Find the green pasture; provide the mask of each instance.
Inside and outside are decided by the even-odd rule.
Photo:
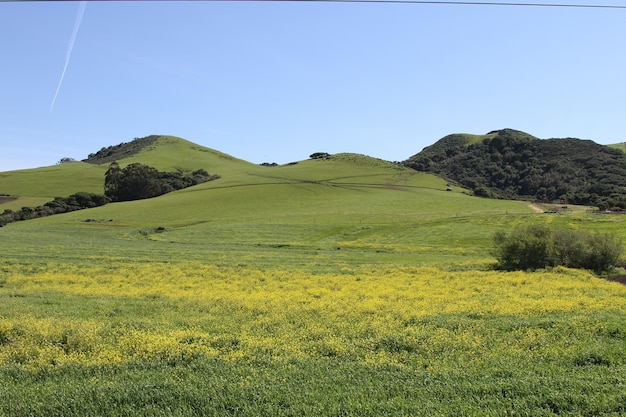
[[[278,167],[253,167],[249,170],[225,176],[217,180],[148,200],[109,204],[102,207],[8,225],[2,231],[5,237],[13,236],[22,243],[4,253],[9,258],[20,258],[30,252],[36,261],[50,256],[76,259],[116,254],[120,256],[176,260],[197,259],[207,255],[226,257],[223,262],[252,262],[266,266],[306,262],[332,267],[325,257],[352,263],[388,263],[413,264],[426,262],[479,261],[489,256],[490,237],[498,225],[520,216],[537,217],[526,203],[483,199],[469,196],[461,189],[446,190],[446,180],[373,159],[349,154],[339,156],[337,160],[314,160]],[[80,253],[85,244],[91,248],[86,255]]]
[[[104,175],[107,167],[93,165],[81,162],[71,162],[47,167],[14,171],[0,172],[0,193],[20,197],[36,197],[45,198],[48,202],[56,197],[66,197],[80,191],[96,193],[103,193]],[[26,202],[19,207],[24,206]]]
[[[95,271],[131,270],[138,265],[154,265],[166,271],[192,264],[210,265],[233,274],[260,271],[271,275],[310,274],[313,290],[326,273],[358,281],[358,270],[386,272],[421,267],[445,272],[449,281],[458,283],[457,273],[477,270],[486,271],[493,265],[492,238],[496,231],[534,223],[613,233],[626,240],[624,216],[595,214],[582,208],[555,214],[538,213],[526,202],[476,198],[441,178],[361,155],[347,154],[273,167],[258,166],[174,137],[161,137],[156,144],[120,164],[139,162],[164,170],[190,171],[201,168],[222,178],[148,200],[108,204],[102,207],[9,224],[0,229],[0,350],[21,336],[18,328],[2,328],[3,320],[22,318],[99,322],[113,336],[144,329],[166,333],[181,329],[204,328],[218,350],[231,351],[237,348],[237,332],[246,322],[254,323],[259,333],[271,335],[277,326],[265,312],[223,302],[188,302],[149,293],[151,278],[143,276],[146,296],[79,295],[56,288],[21,289],[51,271],[87,271],[85,279],[100,280]],[[622,306],[593,310],[588,303],[578,311],[540,311],[524,314],[435,313],[399,325],[396,336],[383,338],[365,335],[364,348],[406,359],[401,363],[368,363],[355,355],[339,356],[322,344],[309,357],[275,358],[269,350],[244,360],[168,355],[107,365],[53,364],[33,370],[16,363],[0,364],[0,416],[259,416],[626,416],[626,312]],[[101,193],[106,167],[77,162],[50,167],[0,173],[0,193],[20,198],[0,205],[0,212],[84,191]],[[581,295],[597,297],[598,303],[624,292],[619,284],[604,285],[589,273],[584,279],[590,286]],[[39,341],[53,349],[67,349],[70,338],[80,338],[80,332],[60,332],[56,339]],[[329,313],[321,308],[293,318],[294,329],[301,320],[324,323]],[[480,291],[467,286],[479,306],[505,290]],[[340,337],[347,324],[339,320],[330,323],[327,337]],[[530,272],[512,286],[541,281],[542,272]],[[418,344],[406,335],[413,327],[425,331]],[[454,343],[464,337],[480,340],[470,349]],[[394,317],[393,310],[374,313],[369,319]],[[249,293],[264,285],[260,280],[250,283]]]
[[[18,200],[10,203],[0,204],[0,210],[9,209],[15,210],[24,207],[30,207],[32,203],[42,204],[57,197],[65,197],[81,191],[102,194],[104,190],[104,176],[109,164],[97,165],[77,161],[38,168],[13,171],[0,172],[0,194],[7,194],[18,198]],[[212,173],[230,177],[257,166],[214,150],[197,145],[183,139],[169,136],[161,136],[152,146],[131,157],[118,161],[122,167],[135,162],[152,166],[162,171],[174,171],[191,172],[198,169],[204,169]]]

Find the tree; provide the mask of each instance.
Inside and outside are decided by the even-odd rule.
[[[164,194],[172,189],[167,189],[162,183],[159,178],[159,171],[154,168],[138,163],[133,163],[122,169],[122,175],[114,186],[115,192],[113,196],[108,196],[114,201],[128,201],[149,198]],[[105,177],[105,191],[107,189]]]
[[[105,195],[113,201],[118,201],[118,189],[123,178],[124,174],[118,163],[114,161],[110,165],[108,169],[105,174],[105,184],[104,189]]]
[[[308,157],[311,159],[320,159],[327,158],[331,155],[325,152],[315,152]]]

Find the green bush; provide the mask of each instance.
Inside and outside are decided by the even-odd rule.
[[[528,270],[556,266],[561,266],[593,270],[598,273],[604,272],[619,264],[623,249],[621,240],[610,234],[564,229],[553,229],[539,224],[515,229],[509,232],[499,231],[494,235],[494,255],[498,261],[498,268],[506,270]]]

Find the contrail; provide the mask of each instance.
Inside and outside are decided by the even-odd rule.
[[[50,112],[52,112],[57,96],[59,92],[67,69],[70,59],[72,51],[75,41],[85,10],[87,4],[87,0],[82,0],[84,1],[80,1],[79,7],[75,23],[71,37],[67,48],[65,62],[61,76],[55,93],[50,107]]]

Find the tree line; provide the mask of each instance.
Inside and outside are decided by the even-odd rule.
[[[6,209],[0,216],[0,226],[17,221],[27,220],[80,210],[104,205],[111,201],[105,195],[85,192],[79,192],[66,197],[55,197],[53,201],[47,202],[43,205],[32,208],[28,207],[23,207],[16,211]]]

